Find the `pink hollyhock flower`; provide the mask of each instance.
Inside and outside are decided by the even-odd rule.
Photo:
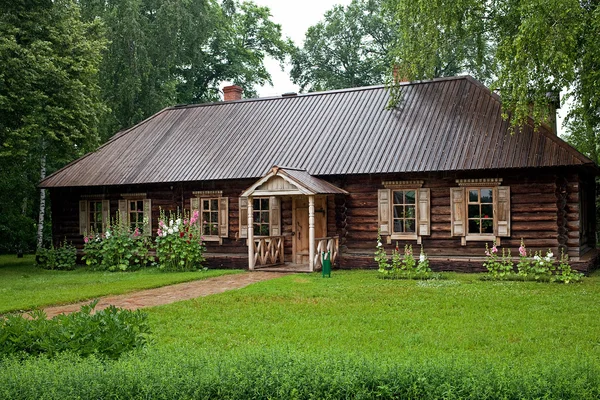
[[[485,252],[485,255],[489,257],[490,255],[490,253],[487,249]]]
[[[159,227],[159,229],[157,229],[157,234],[158,236],[162,236],[162,231]]]
[[[494,245],[491,250],[492,253],[497,253],[498,251],[497,247]]]
[[[140,233],[138,227],[136,227],[134,231],[133,236],[136,237],[140,236]]]
[[[526,250],[524,246],[520,246],[519,249],[519,253],[521,257],[526,257],[527,255],[527,254]]]
[[[89,241],[89,239],[86,235],[84,238],[84,243],[86,243],[86,245]]]
[[[158,224],[159,226],[159,227],[163,228],[165,226],[163,221],[161,219]]]
[[[186,219],[184,219],[183,224],[186,225],[188,224],[188,220]]]

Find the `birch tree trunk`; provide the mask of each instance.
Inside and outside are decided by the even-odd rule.
[[[43,233],[45,216],[46,202],[46,193],[45,189],[40,189],[40,198],[39,215],[37,237],[37,249],[41,248],[43,244]],[[40,180],[43,180],[46,176],[46,154],[43,150],[40,162]]]

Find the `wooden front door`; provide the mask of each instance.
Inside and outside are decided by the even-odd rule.
[[[309,260],[309,232],[308,209],[308,196],[293,198],[293,230],[294,234],[293,238],[293,259],[296,264],[308,264]],[[315,198],[315,238],[327,237],[327,200],[325,196]]]

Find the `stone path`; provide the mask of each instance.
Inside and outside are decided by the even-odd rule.
[[[118,295],[103,297],[99,299],[96,310],[100,310],[112,305],[130,310],[161,305],[224,292],[230,290],[242,288],[251,284],[283,276],[288,274],[277,272],[246,272],[238,274],[227,275],[195,281],[177,284]],[[84,302],[50,307],[44,309],[49,319],[59,314],[70,313],[79,310],[82,305],[89,304],[90,300]]]

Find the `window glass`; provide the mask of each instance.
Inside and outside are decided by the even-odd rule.
[[[90,230],[89,234],[94,233],[103,233],[102,208],[102,201],[91,201],[88,203],[89,207],[88,208],[89,212],[88,225]]]
[[[208,236],[218,236],[219,233],[218,228],[219,224],[218,220],[218,216],[219,198],[210,198],[208,199],[202,199],[202,208],[201,212],[202,218],[202,229],[203,235]]]
[[[480,189],[469,189],[468,210],[467,209],[468,219],[468,234],[494,234],[493,190],[490,188],[482,188]]]
[[[269,198],[254,198],[253,201],[254,210],[253,211],[253,221],[254,235],[259,236],[269,236],[270,232],[270,219],[269,202]]]
[[[416,201],[416,190],[395,190],[393,193],[393,233],[416,233],[416,209],[415,205]]]

